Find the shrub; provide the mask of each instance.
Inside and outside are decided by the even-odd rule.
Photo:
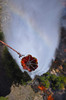
[[[66,87],[66,77],[64,76],[62,76],[62,81]]]
[[[8,98],[4,97],[0,97],[0,100],[8,100]]]
[[[66,77],[62,76],[56,76],[52,75],[51,84],[52,89],[54,90],[58,89],[59,90],[64,88],[66,84]]]
[[[47,88],[51,87],[50,86],[50,82],[47,80],[44,81],[44,86]]]
[[[40,76],[41,83],[47,88],[51,87],[50,86],[50,83],[47,77],[45,76],[41,77]]]
[[[62,83],[60,83],[59,89],[62,89],[60,90],[64,89],[64,84]]]
[[[66,77],[62,76],[58,76],[48,73],[44,74],[44,75],[40,77],[41,83],[47,88],[51,87],[53,91],[54,90],[58,90],[63,89],[66,85]]]
[[[50,78],[50,82],[51,80],[52,82],[56,80],[57,76],[52,74],[51,74]]]
[[[39,78],[41,79],[40,80],[43,82],[47,79],[45,78],[47,77],[43,76]]]

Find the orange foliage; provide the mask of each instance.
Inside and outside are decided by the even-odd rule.
[[[50,95],[49,95],[47,100],[54,100],[54,98]]]
[[[39,89],[43,91],[46,91],[46,88],[43,86],[38,86]]]
[[[38,87],[40,90],[45,92],[45,94],[46,92],[48,96],[49,94],[48,98],[47,96],[47,100],[53,100],[55,99],[51,96],[53,95],[49,95],[50,93],[47,91],[45,87],[41,85],[42,86],[39,85]]]

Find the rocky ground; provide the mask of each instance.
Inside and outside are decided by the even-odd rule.
[[[43,100],[41,94],[40,96],[40,92],[36,93],[33,91],[30,85],[25,86],[21,86],[21,84],[19,87],[13,86],[11,88],[11,93],[7,96],[9,99],[10,100]]]

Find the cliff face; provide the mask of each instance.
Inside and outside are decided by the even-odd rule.
[[[66,64],[66,29],[62,28],[61,31],[61,36],[59,46],[56,52],[56,60],[60,70],[63,70],[60,72],[64,74],[65,76],[66,74],[66,66],[65,68]]]
[[[56,57],[57,55],[57,59],[58,58],[61,60],[65,60],[66,56],[66,31],[63,27],[61,30],[61,37],[59,47],[57,53]]]

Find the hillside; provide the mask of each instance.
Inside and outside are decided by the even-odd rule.
[[[39,94],[41,94],[40,92],[42,91],[37,92],[39,91],[36,89],[35,89],[35,85],[32,89],[31,86],[34,85],[34,81],[36,81],[35,79],[31,81],[31,80],[27,73],[22,73],[19,69],[17,65],[13,59],[12,58],[7,49],[8,48],[4,48],[6,47],[0,43],[0,96],[4,96],[8,97],[8,100],[22,100],[21,98],[23,98],[23,100],[39,100],[43,100],[43,96]],[[49,74],[61,76],[61,77],[64,76],[65,78],[66,74],[66,53],[65,55],[66,51],[66,44],[65,46],[66,40],[66,30],[62,29],[61,34],[60,44],[59,47],[56,52],[56,57],[55,61],[53,61],[52,65],[49,71]],[[58,90],[57,91],[57,87],[54,91],[52,86],[51,90],[54,96],[55,100],[58,100],[56,99],[61,97],[61,99],[59,100],[65,100],[66,97],[65,96],[66,93],[65,92],[66,88],[65,90],[66,83],[65,86],[61,87],[63,88],[62,91]],[[42,76],[38,78],[41,79],[41,83],[45,85],[45,87],[49,84],[44,84],[44,81],[47,82],[47,78],[46,79],[46,81],[44,77],[46,77],[45,75],[46,74],[42,75]],[[0,36],[3,41],[3,39],[2,32],[0,32]],[[30,84],[26,84],[28,83],[28,80]],[[36,94],[35,91],[36,90],[37,90]],[[36,78],[37,80],[38,75]],[[49,87],[50,86],[46,87],[49,88]],[[55,88],[55,85],[54,86]]]

